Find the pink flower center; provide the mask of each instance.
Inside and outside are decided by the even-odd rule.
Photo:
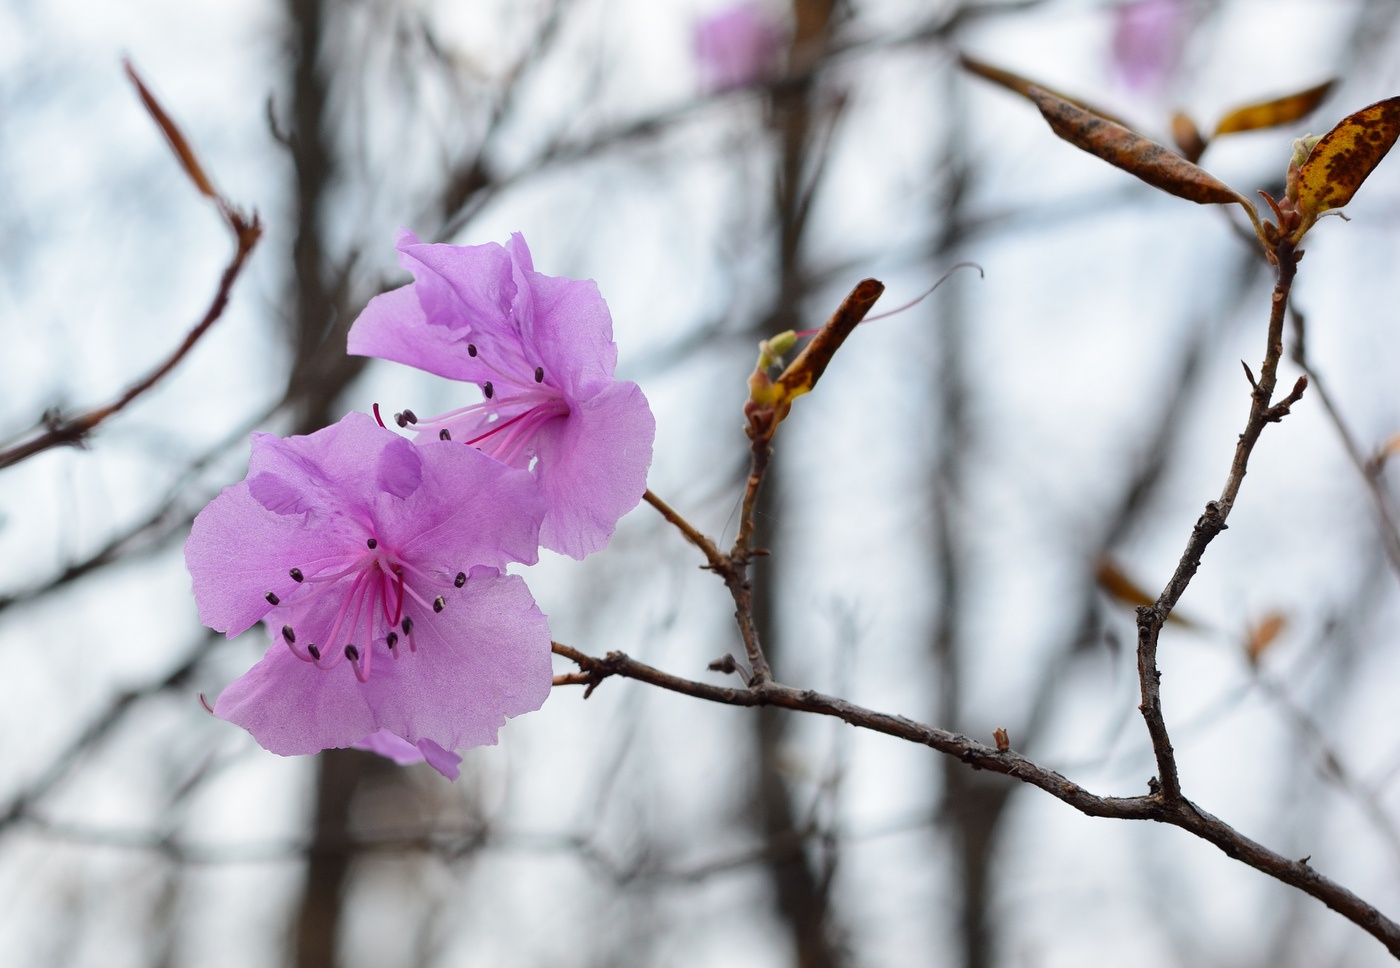
[[[284,599],[269,591],[265,596],[271,605],[304,610],[315,606],[318,617],[331,607],[335,614],[328,627],[298,631],[291,624],[282,626],[281,637],[295,656],[326,671],[348,659],[360,683],[369,680],[375,650],[387,651],[396,661],[405,643],[411,653],[417,649],[414,635],[415,621],[441,612],[446,606],[447,583],[409,562],[371,537],[367,539],[363,549],[312,561],[290,569],[289,575],[298,587]],[[451,584],[460,589],[467,580],[466,572],[458,572]]]
[[[570,407],[562,390],[548,382],[542,366],[532,365],[522,357],[493,363],[479,353],[473,344],[467,344],[468,354],[492,372],[494,378],[481,383],[486,400],[421,421],[411,410],[395,414],[395,421],[401,427],[413,426],[416,433],[435,433],[440,440],[459,440],[482,451],[500,462],[514,466],[531,456],[530,444],[547,422],[570,414]]]

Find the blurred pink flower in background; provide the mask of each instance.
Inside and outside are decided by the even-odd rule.
[[[694,43],[702,90],[717,92],[745,86],[770,78],[777,73],[786,39],[786,32],[780,20],[769,10],[756,2],[743,2],[722,9],[697,21],[694,30]]]
[[[1126,86],[1132,89],[1141,90],[1159,87],[1168,80],[1177,68],[1188,32],[1188,5],[1186,0],[1136,0],[1115,8],[1112,44],[1112,60],[1116,72]]]

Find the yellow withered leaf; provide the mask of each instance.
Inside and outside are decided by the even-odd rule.
[[[1313,111],[1325,98],[1335,84],[1334,79],[1308,89],[1266,101],[1245,105],[1227,113],[1218,123],[1214,132],[1215,136],[1238,132],[1265,129],[1290,124],[1301,119]]]
[[[1237,202],[1252,210],[1248,200],[1204,170],[1169,149],[1122,126],[1091,113],[1048,91],[1032,86],[1028,94],[1059,137],[1166,192],[1200,204],[1227,204]]]
[[[1323,212],[1346,205],[1365,180],[1400,137],[1400,97],[1392,97],[1369,106],[1345,118],[1318,141],[1300,168],[1298,186],[1298,205],[1307,225]]]

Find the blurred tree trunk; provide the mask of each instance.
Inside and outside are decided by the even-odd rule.
[[[782,767],[782,743],[789,715],[775,708],[761,707],[754,711],[757,812],[767,847],[767,864],[779,915],[787,925],[800,968],[837,968],[847,962],[831,905],[831,865],[821,871],[806,846],[807,832],[798,820],[794,795]],[[809,79],[774,92],[771,121],[777,143],[775,209],[778,274],[773,310],[754,335],[755,341],[800,326],[800,307],[807,285],[800,256],[818,161],[813,156],[814,83]],[[780,582],[780,555],[760,560],[755,572],[753,605],[756,620],[769,661],[780,677],[785,667],[776,590]],[[796,27],[789,65],[799,71],[822,53],[829,31],[835,5],[829,0],[795,0],[793,8]],[[781,538],[774,524],[782,519],[785,476],[781,459],[769,466],[758,512],[758,546],[774,548]]]
[[[930,481],[933,580],[928,584],[937,590],[937,609],[930,641],[937,706],[933,721],[956,732],[969,728],[962,709],[964,684],[960,639],[964,608],[964,575],[969,559],[966,536],[975,532],[975,523],[965,518],[967,460],[972,431],[969,420],[969,387],[964,343],[965,317],[956,282],[940,294],[935,334],[938,369],[935,376],[934,451]],[[938,814],[956,865],[951,875],[954,894],[962,900],[957,922],[958,943],[964,968],[991,968],[995,952],[995,923],[988,912],[993,889],[991,863],[998,830],[1013,784],[972,770],[952,758],[939,757],[943,796]],[[942,144],[943,193],[934,224],[942,227],[931,246],[935,265],[947,265],[963,248],[964,205],[970,178],[970,163],[965,153],[965,139],[957,137],[963,123],[961,79],[950,70],[941,104],[948,119]]]
[[[351,380],[363,369],[364,359],[345,354],[345,337],[349,323],[344,273],[333,272],[325,230],[325,210],[336,169],[336,148],[328,105],[328,73],[332,62],[325,45],[326,19],[335,5],[324,0],[287,0],[291,133],[288,146],[294,166],[296,231],[292,255],[293,276],[288,289],[288,335],[293,351],[287,397],[295,415],[295,433],[309,433],[339,419],[334,404]],[[293,964],[299,968],[334,968],[349,861],[350,805],[367,772],[380,767],[374,758],[353,750],[329,750],[318,756],[312,843],[301,901],[295,914]]]

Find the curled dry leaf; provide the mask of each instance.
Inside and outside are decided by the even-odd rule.
[[[1253,205],[1232,188],[1171,150],[1124,127],[1095,115],[1043,89],[1031,87],[1028,93],[1056,134],[1063,139],[1156,187],[1173,195],[1201,204],[1222,204],[1239,203],[1254,217]]]
[[[968,71],[1032,100],[1031,89],[1035,88],[1053,94],[1057,97],[1103,119],[1114,123],[1131,130],[1131,125],[1114,115],[1089,103],[1052,89],[1014,73],[985,63],[964,55],[960,55],[960,63]]]
[[[1317,142],[1300,168],[1298,183],[1298,207],[1304,216],[1299,236],[1324,212],[1347,204],[1361,185],[1400,137],[1400,97],[1392,97],[1369,106],[1345,118]]]
[[[1226,114],[1215,127],[1214,136],[1239,132],[1265,129],[1290,124],[1301,119],[1313,111],[1325,98],[1335,84],[1334,79],[1308,89],[1266,101],[1249,104],[1238,108]]]
[[[884,290],[884,285],[876,279],[867,279],[860,281],[825,324],[775,382],[783,397],[788,401],[812,389],[843,342],[863,319]]]
[[[1256,665],[1264,653],[1275,641],[1287,625],[1287,618],[1282,613],[1275,611],[1266,614],[1263,618],[1250,626],[1245,644],[1246,655],[1251,665]]]
[[[1010,750],[1009,732],[1004,728],[999,727],[994,730],[993,734],[997,750],[1002,752],[1006,752]]]

